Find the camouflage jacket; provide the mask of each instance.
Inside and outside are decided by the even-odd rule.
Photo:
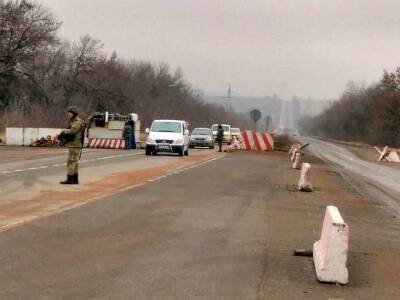
[[[128,125],[124,127],[123,132],[123,137],[126,138],[130,137],[130,136],[132,133],[132,127],[129,125]]]
[[[217,131],[216,138],[218,141],[222,141],[224,137],[224,130],[221,128],[220,127]]]
[[[82,135],[84,135],[85,123],[78,115],[71,120],[70,121],[69,128],[65,130],[64,129],[64,133],[74,135],[74,137],[72,141],[67,143],[68,144],[64,145],[70,148],[78,148],[82,147]]]

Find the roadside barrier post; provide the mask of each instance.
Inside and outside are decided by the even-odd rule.
[[[314,243],[313,250],[313,254],[314,264],[318,280],[322,282],[327,282],[344,284],[348,284],[348,271],[346,266],[347,260],[349,233],[349,227],[344,221],[337,207],[333,206],[328,206],[326,209],[320,240]]]
[[[313,190],[313,187],[310,181],[310,175],[311,165],[308,163],[303,163],[301,169],[300,177],[299,181],[298,186],[299,191],[310,192],[314,191]]]
[[[298,151],[295,155],[295,159],[292,165],[292,168],[295,169],[300,169],[301,161],[301,155]]]

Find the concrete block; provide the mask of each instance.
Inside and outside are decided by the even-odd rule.
[[[23,141],[23,145],[28,146],[32,144],[32,142],[33,142],[38,139],[38,128],[23,128],[23,137],[24,135]]]
[[[314,243],[313,250],[313,254],[314,264],[318,280],[324,282],[347,284],[348,281],[347,259],[349,235],[349,227],[344,221],[337,207],[333,206],[328,206],[326,209],[320,240]]]
[[[314,191],[313,190],[313,187],[310,181],[311,165],[308,163],[303,163],[301,169],[300,177],[299,181],[298,186],[299,191],[310,192]]]
[[[301,155],[298,151],[295,156],[295,159],[292,165],[292,168],[295,169],[300,169],[301,163]]]
[[[387,157],[388,161],[391,162],[399,163],[400,161],[400,159],[397,152],[395,151],[391,151]]]
[[[52,137],[54,137],[59,134],[64,129],[58,128],[38,128],[38,138],[45,137],[47,137],[49,135]]]
[[[6,127],[6,144],[9,145],[13,145],[22,146],[24,143],[24,137],[23,128]]]
[[[301,146],[299,143],[296,143],[292,144],[292,145],[288,153],[290,159],[292,158],[293,154],[293,152],[297,150],[297,151],[300,150]]]
[[[290,159],[293,163],[295,161],[296,155],[299,151],[298,149],[294,149],[290,158]]]

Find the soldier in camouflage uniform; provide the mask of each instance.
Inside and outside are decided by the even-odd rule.
[[[123,137],[125,141],[125,149],[131,149],[130,141],[132,133],[132,128],[128,122],[126,122],[123,131]]]
[[[67,113],[69,120],[69,128],[63,131],[64,134],[72,135],[69,142],[65,144],[69,149],[67,164],[67,178],[65,181],[61,181],[60,184],[79,184],[78,175],[78,163],[81,149],[82,149],[83,138],[85,127],[85,123],[79,116],[79,111],[77,107],[73,106],[68,108]]]
[[[224,135],[224,130],[221,124],[219,124],[218,127],[216,136],[216,140],[218,143],[219,148],[218,152],[222,152],[222,146]]]

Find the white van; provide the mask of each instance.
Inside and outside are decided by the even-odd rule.
[[[176,153],[180,156],[189,155],[189,133],[188,126],[186,122],[181,120],[154,120],[150,129],[146,128],[146,133],[148,133],[148,137],[146,143],[146,155],[155,155],[159,152]]]
[[[226,144],[230,145],[232,141],[231,130],[231,126],[227,124],[221,124],[224,131],[223,143],[228,143]],[[216,137],[218,129],[218,125],[220,124],[213,124],[211,128],[214,139],[214,142],[216,142]]]

